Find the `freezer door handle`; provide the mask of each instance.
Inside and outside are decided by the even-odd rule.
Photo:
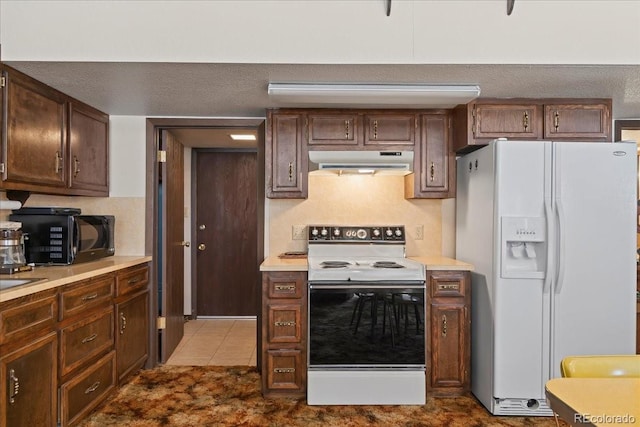
[[[564,210],[561,198],[557,198],[556,201],[557,227],[558,233],[557,232],[558,244],[558,253],[556,259],[557,276],[555,289],[555,293],[559,294],[563,285],[565,268],[564,268],[565,246],[565,239],[563,235],[563,230]]]
[[[546,227],[547,245],[546,266],[545,271],[545,279],[543,285],[543,293],[548,293],[550,290],[551,282],[552,278],[550,273],[552,252],[551,247],[551,242],[553,241],[551,238],[551,220],[553,214],[551,208],[551,201],[545,198],[544,206],[545,214]]]

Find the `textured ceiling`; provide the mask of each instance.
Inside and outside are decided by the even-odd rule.
[[[8,62],[9,65],[57,89],[112,115],[129,115],[155,117],[264,117],[266,108],[287,106],[272,103],[267,96],[268,82],[388,83],[479,84],[482,97],[522,97],[529,98],[552,97],[578,98],[583,97],[613,98],[613,118],[640,118],[640,66],[444,65],[308,65],[262,64],[138,63],[17,62]],[[195,147],[251,147],[256,143],[237,143],[229,140],[230,129],[174,129],[175,136],[185,145]]]

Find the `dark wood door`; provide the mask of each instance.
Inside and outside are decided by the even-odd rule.
[[[160,316],[165,319],[165,328],[160,330],[160,361],[165,362],[173,352],[184,335],[184,197],[184,164],[183,146],[169,131],[162,131],[161,145],[166,154],[166,161],[162,163],[160,176],[161,206],[161,253],[162,277],[160,278],[161,306]]]
[[[197,150],[196,155],[195,199],[196,273],[196,316],[257,316],[259,312],[260,292],[257,258],[258,242],[257,191],[257,153],[245,151],[213,151]]]

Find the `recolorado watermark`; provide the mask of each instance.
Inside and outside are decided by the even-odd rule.
[[[605,424],[636,424],[636,416],[629,414],[618,415],[598,414],[574,414],[574,423],[578,423]]]

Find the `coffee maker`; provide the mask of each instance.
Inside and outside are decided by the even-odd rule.
[[[18,272],[31,270],[31,266],[26,265],[26,261],[24,251],[24,236],[21,229],[21,222],[4,221],[0,223],[0,274],[10,274]]]

